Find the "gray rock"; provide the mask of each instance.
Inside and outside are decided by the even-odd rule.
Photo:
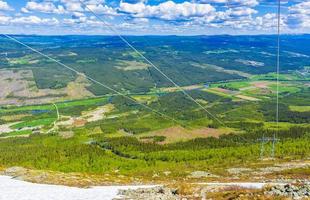
[[[180,200],[181,198],[179,197],[177,189],[171,189],[161,186],[157,186],[159,187],[149,188],[142,188],[134,190],[133,189],[125,190],[121,190],[119,191],[119,195],[122,197],[117,199],[126,199],[145,200],[145,199],[152,200]]]
[[[277,185],[270,188],[269,191],[266,192],[266,194],[277,196],[285,196],[289,197],[293,199],[301,199],[309,197],[310,191],[310,186],[309,184],[305,184],[295,185],[287,184],[285,185]]]
[[[205,171],[195,171],[191,173],[189,177],[193,178],[197,178],[212,177],[220,177],[218,176]]]

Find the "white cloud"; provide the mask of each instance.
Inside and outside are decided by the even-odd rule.
[[[62,23],[65,25],[70,26],[75,25],[73,24],[77,23],[76,19],[70,19],[67,18],[63,19]]]
[[[219,4],[223,4],[229,7],[233,7],[244,6],[253,7],[259,5],[259,4],[258,0],[201,0],[198,2],[205,3],[210,3]]]
[[[231,20],[229,19],[223,22],[223,26],[226,26],[246,31],[261,31],[266,32],[272,34],[272,33],[276,33],[278,21],[277,14],[273,13],[267,13],[267,14],[253,18],[252,16],[243,17],[236,20]],[[287,30],[287,26],[285,22],[287,16],[283,15],[280,19],[280,25],[282,30]]]
[[[227,0],[227,5],[230,6],[228,5],[239,6],[246,6],[253,7],[259,5],[259,2],[256,0]]]
[[[22,17],[12,18],[10,21],[11,24],[18,25],[45,25],[43,26],[50,25],[55,25],[59,24],[59,21],[55,18],[42,18],[35,16],[28,16],[26,17]]]
[[[72,17],[74,18],[78,18],[85,17],[85,14],[80,12],[73,12]]]
[[[310,15],[310,1],[308,0],[306,1],[305,1],[301,3],[294,5],[290,7],[289,8],[290,13],[293,14],[301,14]]]
[[[100,28],[104,27],[102,22],[97,20],[94,18],[80,17],[82,18],[70,18],[72,19],[67,18],[63,19],[60,25],[66,26],[72,28],[83,28],[81,29],[90,28]]]
[[[115,9],[106,5],[98,4],[87,4],[86,6],[92,11],[98,14],[111,15],[118,15],[118,14]],[[87,9],[86,10],[87,12]]]
[[[172,1],[167,1],[165,2],[154,6],[143,4],[145,3],[139,3],[133,4],[121,2],[120,5],[120,11],[128,13],[135,17],[148,18],[156,18],[160,19],[169,20],[187,19],[194,17],[201,17],[216,11],[211,5],[207,4],[201,4],[186,2],[178,4]]]
[[[227,3],[227,0],[201,0],[198,2],[205,3],[217,3],[222,4]]]
[[[74,12],[81,12],[85,10],[83,9],[81,4],[79,0],[60,0],[61,3],[64,3],[65,6],[67,11]]]
[[[176,21],[179,27],[184,27],[188,28],[193,27],[207,27],[218,28],[218,29],[227,27],[237,29],[247,29],[245,30],[264,29],[261,27],[268,27],[272,22],[268,20],[268,15],[260,18],[261,22],[262,23],[258,23],[260,20],[253,17],[259,12],[249,6],[257,5],[257,1],[229,0],[237,5],[248,4],[248,6],[238,6],[229,8],[225,10],[220,11],[216,11],[215,8],[208,4],[201,4],[185,2],[183,3],[177,4],[171,1],[166,2],[160,4],[156,6],[150,6],[143,3],[130,4],[121,2],[120,7],[120,11],[128,13],[135,18],[154,18],[166,20],[171,20]],[[214,2],[222,3],[222,0],[211,0]]]
[[[11,19],[11,17],[5,16],[1,16],[0,14],[0,25],[5,25],[9,24],[9,22]]]
[[[9,6],[7,2],[0,0],[0,10],[5,11],[10,11],[15,10]]]
[[[245,7],[236,7],[238,8],[228,9],[226,12],[226,14],[232,17],[233,17],[249,16],[257,13],[259,12],[251,8]]]
[[[50,13],[59,14],[72,13],[88,11],[83,9],[84,5],[79,1],[81,0],[46,0],[42,2],[39,2],[33,1],[27,2],[26,6],[20,10],[24,13],[31,13],[37,11],[37,12]],[[103,5],[105,1],[103,0],[84,0],[83,3],[90,9],[95,12],[99,14],[113,15],[117,15],[117,13],[115,9],[106,5]]]
[[[289,13],[287,21],[289,27],[294,28],[310,28],[310,0],[308,0],[301,3],[299,3],[290,7],[289,8]]]
[[[253,15],[259,12],[251,8],[243,7],[238,7],[240,8],[235,8],[217,12],[213,15],[208,15],[201,18],[196,18],[192,21],[187,23],[187,26],[210,27],[219,29],[230,30],[238,29],[238,31],[261,31],[265,32],[272,33],[276,30],[277,24],[277,15],[273,13],[268,13],[264,15],[254,17]],[[285,23],[286,19],[285,14],[281,18],[281,26],[282,30],[287,28]]]
[[[82,0],[88,7],[97,14],[107,15],[104,18],[107,23],[110,23],[121,31],[142,31],[151,32],[164,31],[168,33],[173,32],[179,32],[193,30],[201,30],[205,33],[206,28],[215,29],[224,34],[226,30],[234,31],[239,28],[240,32],[252,31],[271,32],[275,31],[277,21],[277,17],[275,13],[269,13],[261,12],[259,7],[253,8],[259,4],[273,1],[271,0],[194,0],[177,3],[171,0],[165,1],[156,5],[149,5],[147,0],[121,0],[118,6],[106,0]],[[104,24],[91,14],[79,0],[28,0],[25,6],[21,9],[22,13],[15,13],[15,15],[4,16],[0,14],[0,25],[4,26],[8,25],[15,26],[27,25],[43,26],[55,26],[60,29],[65,28],[69,34],[71,30],[80,30],[94,32],[105,28]],[[283,32],[306,30],[310,31],[310,0],[306,0],[302,1],[292,0],[294,5],[289,7],[287,11],[282,13],[281,22],[281,27]],[[13,10],[4,0],[0,0],[0,10]],[[43,18],[36,12],[46,13],[50,13],[49,18]],[[52,14],[66,14],[61,18],[55,19]],[[163,27],[167,30],[157,30],[159,26]],[[125,19],[126,23],[120,23]]]
[[[277,14],[273,13],[268,13],[262,16],[256,17],[255,22],[255,24],[254,24],[257,29],[264,30],[272,30],[276,28],[278,23]],[[283,21],[281,22],[283,23]],[[283,24],[281,25],[283,26]]]
[[[57,7],[51,2],[42,2],[40,3],[32,1],[31,2],[27,2],[26,6],[21,9],[22,12],[27,13],[35,11],[40,12],[47,13],[64,14],[65,12],[65,10],[63,6],[62,5],[58,5]]]
[[[66,3],[65,5],[67,10],[73,12],[79,11],[77,12],[81,12],[85,9],[82,8],[80,3]]]
[[[149,22],[149,19],[145,18],[135,18],[131,21],[135,24],[140,24],[144,23],[144,24]]]
[[[93,5],[104,4],[105,2],[105,0],[88,0],[84,1],[86,0],[82,1],[84,2],[88,5]]]

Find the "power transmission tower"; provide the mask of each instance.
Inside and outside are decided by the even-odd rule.
[[[261,138],[257,140],[261,142],[260,153],[260,158],[263,159],[264,157],[265,147],[265,143],[273,142],[272,143],[271,156],[271,158],[274,158],[275,154],[275,143],[280,140],[280,139],[273,137],[264,137],[264,136]]]
[[[273,133],[273,137],[272,138],[268,137],[264,137],[264,134],[263,137],[258,141],[261,141],[261,152],[260,154],[262,159],[264,155],[264,143],[269,142],[271,141],[272,143],[271,157],[274,158],[275,156],[275,146],[277,141],[279,141],[276,136],[277,136],[277,132],[279,131],[279,83],[280,63],[280,44],[281,24],[281,0],[277,0],[277,47],[276,66],[277,80],[277,84],[276,103],[276,117],[277,130]]]

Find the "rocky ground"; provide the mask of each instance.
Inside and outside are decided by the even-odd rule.
[[[132,199],[137,200],[146,200],[144,199],[153,200],[178,200],[182,198],[178,195],[178,190],[176,189],[170,189],[166,187],[162,186],[156,186],[158,187],[150,188],[141,188],[134,190],[135,189],[123,190],[119,190],[119,194],[120,198],[115,198],[115,200],[121,200],[119,199],[126,200]]]
[[[164,186],[159,186],[151,188],[146,188],[123,190],[119,190],[119,198],[115,198],[114,200],[127,200],[131,199],[138,200],[181,200],[200,199],[204,200],[209,199],[216,199],[214,200],[223,199],[250,200],[254,199],[261,200],[273,199],[284,200],[292,199],[293,200],[303,200],[310,199],[310,184],[306,183],[300,183],[299,185],[289,184],[275,185],[271,187],[266,186],[261,189],[247,188],[236,186],[213,187],[213,189],[207,186],[199,188],[201,189],[196,188],[196,192],[190,195],[180,194],[182,192],[177,189],[171,189]]]
[[[303,199],[310,199],[310,184],[309,173],[307,172],[309,161],[298,162],[292,163],[284,163],[266,167],[253,169],[245,168],[231,168],[227,170],[229,176],[217,175],[204,171],[196,171],[192,172],[183,180],[176,180],[165,177],[165,181],[146,182],[146,180],[139,179],[136,177],[126,177],[118,174],[90,175],[75,173],[67,173],[27,169],[20,167],[13,167],[0,170],[0,175],[10,176],[16,180],[20,180],[37,183],[63,185],[86,188],[90,186],[115,185],[143,185],[143,183],[149,185],[157,185],[156,187],[125,190],[119,190],[118,199],[124,200],[133,199],[142,200],[146,199],[151,200],[177,200],[214,199],[219,200],[234,199],[247,200],[245,199],[270,200],[274,199],[283,200],[292,199],[296,200]],[[298,178],[296,173],[294,174],[289,173],[289,177],[282,177],[283,173],[280,169],[292,169],[296,172],[301,172],[303,178]],[[275,176],[280,172],[281,178]],[[244,179],[247,173],[249,179]],[[259,180],[253,178],[259,175]],[[250,179],[249,176],[253,177]]]
[[[272,187],[265,192],[265,194],[275,196],[279,196],[288,197],[294,199],[310,199],[310,184],[309,182],[307,183],[301,183],[293,185],[294,184],[277,185]]]

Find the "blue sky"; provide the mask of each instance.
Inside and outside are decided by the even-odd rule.
[[[122,34],[145,35],[149,34],[168,35],[166,34],[187,35],[193,35],[202,34],[206,35],[223,34],[272,34],[276,32],[277,16],[276,17],[277,6],[277,0],[192,0],[190,1],[178,0],[72,0],[0,0],[0,32],[12,34],[33,34],[52,35],[75,34],[114,34],[107,27],[105,22]],[[281,28],[283,33],[310,33],[310,0],[281,0]],[[94,16],[92,12],[96,13],[104,22],[104,23]]]

